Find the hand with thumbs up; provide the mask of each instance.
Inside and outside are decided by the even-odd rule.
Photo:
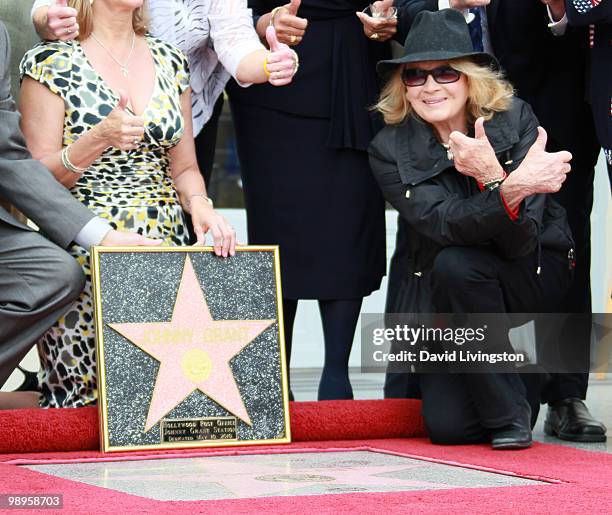
[[[519,167],[505,180],[511,185],[515,184],[519,185],[526,196],[539,193],[554,193],[560,190],[563,183],[566,179],[566,174],[571,171],[570,163],[572,156],[570,152],[564,151],[550,153],[546,151],[547,133],[542,127],[538,127],[538,135],[536,140],[529,150]]]
[[[486,135],[484,127],[484,119],[481,117],[475,121],[475,133],[473,138],[467,136],[458,131],[453,131],[449,137],[449,150],[453,157],[454,165],[457,171],[467,176],[472,177],[482,184],[488,183],[503,178],[505,173],[495,154],[495,152],[490,143]]]
[[[77,10],[67,5],[67,0],[56,0],[55,4],[48,7],[42,7],[37,10],[34,15],[34,21],[37,31],[43,39],[52,40],[60,40],[64,41],[71,40],[77,37],[79,33],[79,27],[77,21]]]
[[[370,8],[372,16],[362,12],[356,12],[357,16],[363,25],[364,34],[369,38],[379,42],[386,41],[395,35],[397,31],[397,16],[386,14],[393,12],[393,6],[394,0],[380,0],[373,3]]]
[[[289,46],[278,41],[276,32],[273,26],[268,26],[266,30],[266,37],[270,51],[266,57],[265,66],[268,76],[268,82],[275,86],[282,86],[290,83],[299,66],[299,62],[296,52],[289,48]]]
[[[120,90],[119,93],[120,98],[116,108],[100,123],[94,129],[97,138],[105,141],[107,145],[121,150],[128,151],[137,148],[144,134],[144,120],[138,116],[134,116],[127,111],[128,101],[128,97],[125,91]]]
[[[291,0],[289,3],[273,11],[271,15],[270,24],[274,27],[279,42],[291,46],[299,44],[303,38],[308,24],[307,20],[297,16],[298,10],[301,4],[301,0]]]

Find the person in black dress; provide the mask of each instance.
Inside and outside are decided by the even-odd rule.
[[[325,361],[318,394],[319,399],[350,399],[353,395],[348,375],[348,360],[363,297],[378,289],[385,270],[385,243],[384,202],[370,171],[366,150],[377,128],[367,108],[375,102],[378,90],[374,63],[387,55],[388,48],[363,37],[363,29],[354,11],[366,7],[369,3],[344,0],[306,0],[290,3],[267,0],[251,0],[250,5],[260,37],[270,23],[274,23],[280,42],[289,42],[300,57],[301,67],[293,83],[281,90],[260,84],[244,90],[231,83],[228,89],[236,133],[244,190],[250,244],[278,244],[280,248],[286,347],[290,357],[293,324],[299,299],[318,299],[325,338]]]

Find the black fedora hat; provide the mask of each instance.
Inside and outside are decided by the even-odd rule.
[[[422,11],[417,15],[405,40],[403,56],[395,59],[379,61],[376,66],[379,74],[386,76],[402,64],[426,61],[443,61],[461,58],[469,58],[482,65],[499,69],[499,64],[495,57],[487,53],[474,51],[467,23],[462,13],[452,8],[447,8],[436,12]]]

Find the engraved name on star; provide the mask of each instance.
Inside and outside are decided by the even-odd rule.
[[[186,257],[172,316],[171,322],[135,323],[108,323],[110,327],[149,355],[159,361],[160,365],[145,425],[145,433],[197,389],[250,426],[252,423],[241,396],[229,362],[258,336],[276,321],[274,320],[213,320],[207,303],[190,259]]]

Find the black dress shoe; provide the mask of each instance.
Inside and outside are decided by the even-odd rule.
[[[588,409],[582,400],[575,398],[569,398],[549,405],[544,427],[546,435],[555,436],[563,440],[579,442],[606,442],[606,428],[604,424],[593,418]]]
[[[491,430],[491,445],[494,450],[508,450],[529,448],[532,444],[531,421],[531,407],[525,400],[521,405],[519,414],[513,422],[505,426]]]

